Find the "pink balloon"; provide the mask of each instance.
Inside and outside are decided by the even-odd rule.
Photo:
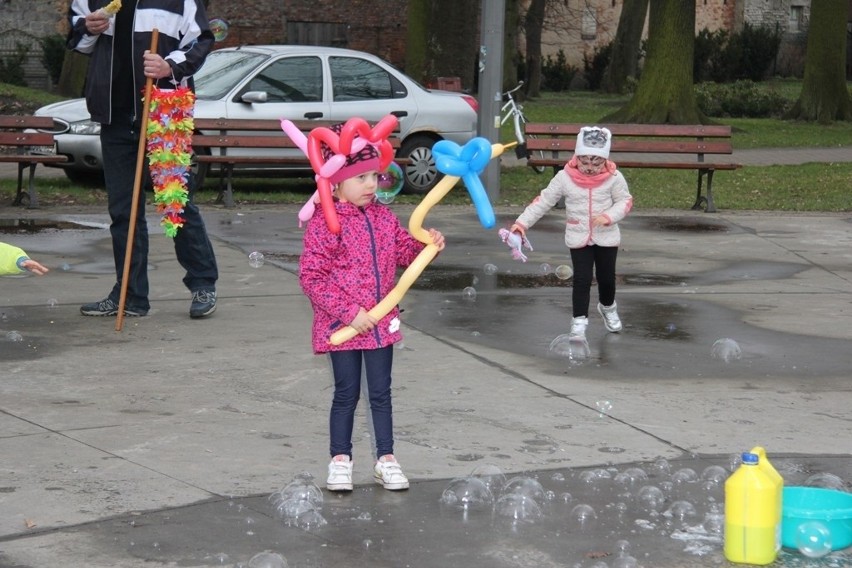
[[[326,178],[329,178],[342,168],[345,163],[347,158],[342,154],[335,154],[329,158],[327,162],[323,164],[319,172],[319,175]]]
[[[316,202],[319,198],[319,192],[315,191],[309,199],[300,210],[298,214],[299,222],[300,220],[299,227],[301,228],[303,224],[308,222],[314,215],[316,208]]]
[[[294,123],[283,118],[280,122],[282,129],[287,135],[306,156],[308,155],[308,151],[307,138],[301,130],[296,127]]]

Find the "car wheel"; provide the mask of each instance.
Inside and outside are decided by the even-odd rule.
[[[91,187],[105,187],[104,175],[102,171],[95,172],[87,171],[82,171],[70,169],[65,169],[65,174],[71,183]]]
[[[437,183],[442,175],[437,169],[432,151],[432,147],[438,139],[431,136],[421,134],[413,136],[403,142],[399,151],[399,157],[407,159],[407,164],[403,167],[404,177],[404,192],[414,194],[424,194],[431,190]]]

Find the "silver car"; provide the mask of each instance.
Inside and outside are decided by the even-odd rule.
[[[343,121],[354,116],[375,122],[390,113],[399,118],[401,144],[397,155],[408,159],[405,169],[405,190],[412,193],[425,193],[437,183],[439,176],[431,150],[435,142],[446,138],[461,145],[477,135],[477,102],[474,97],[462,93],[427,89],[380,58],[360,51],[311,46],[269,45],[228,48],[213,51],[195,77],[197,99],[195,115],[200,118],[238,118]],[[57,124],[56,152],[68,156],[68,162],[60,165],[72,181],[85,181],[102,177],[102,162],[99,139],[100,124],[91,122],[84,99],[75,99],[41,107],[34,114],[52,116]],[[202,179],[209,172],[199,169],[198,174]]]

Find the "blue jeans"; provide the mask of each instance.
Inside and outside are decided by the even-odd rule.
[[[393,453],[393,435],[391,385],[391,373],[393,357],[393,345],[379,349],[361,350],[333,351],[329,353],[335,382],[335,387],[329,421],[330,431],[330,453],[332,457],[342,454],[352,457],[352,438],[355,410],[360,397],[362,362],[365,367],[375,439],[377,460],[381,456]]]
[[[140,134],[139,127],[134,125],[129,115],[114,112],[112,125],[102,125],[100,138],[103,156],[105,181],[108,198],[108,209],[111,220],[110,228],[116,273],[116,283],[109,297],[118,304],[125,259]],[[177,259],[186,272],[183,282],[190,291],[215,290],[218,272],[214,251],[198,208],[192,201],[195,188],[194,176],[190,174],[188,183],[189,197],[183,215],[185,221],[173,240]],[[152,187],[146,155],[135,225],[134,240],[127,285],[126,306],[147,311],[150,307],[148,298],[149,288],[147,269],[148,261],[148,230],[145,213],[146,190]]]

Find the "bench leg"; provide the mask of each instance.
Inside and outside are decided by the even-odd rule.
[[[712,183],[713,175],[715,170],[709,169],[698,169],[697,190],[696,199],[691,209],[694,210],[703,210],[706,212],[716,212],[712,194]],[[706,196],[702,194],[702,181],[705,174],[707,177],[707,187]]]
[[[220,175],[219,192],[216,202],[222,204],[227,208],[234,208],[232,179],[234,164],[223,164],[223,168],[225,168]]]
[[[20,162],[18,166],[17,189],[15,198],[12,205],[23,205],[24,195],[27,195],[27,204],[28,208],[34,208],[38,207],[38,199],[34,183],[34,174],[37,163],[28,163]],[[28,191],[23,191],[23,171],[29,167]]]

